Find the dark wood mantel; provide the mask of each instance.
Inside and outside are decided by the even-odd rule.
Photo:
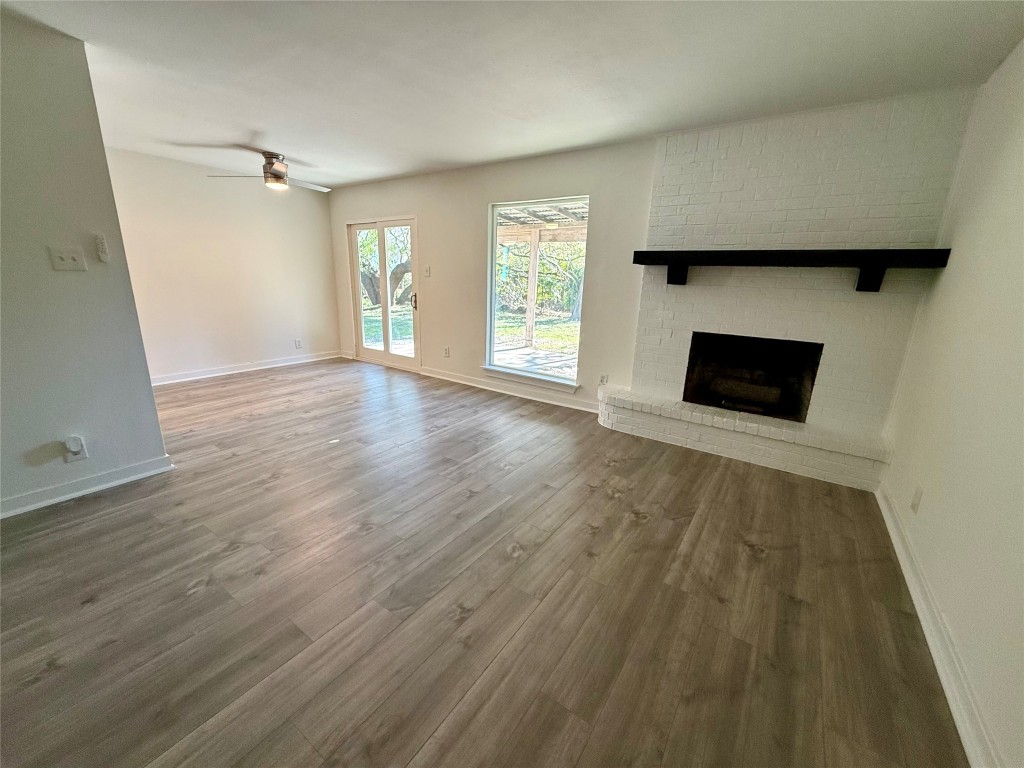
[[[813,250],[692,250],[634,251],[633,263],[641,265],[664,265],[668,267],[667,284],[686,285],[689,266],[794,267],[826,268],[853,267],[860,270],[855,290],[863,292],[879,292],[887,268],[935,269],[947,266],[950,249],[935,248],[883,249]]]

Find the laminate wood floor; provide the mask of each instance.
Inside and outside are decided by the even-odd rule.
[[[488,766],[615,768],[622,766],[967,766],[960,743],[875,500],[866,493],[606,430],[589,414],[355,362],[330,362],[160,387],[156,399],[174,472],[5,521],[2,525],[2,748],[4,766],[155,767]]]

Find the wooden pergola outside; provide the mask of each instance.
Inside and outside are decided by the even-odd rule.
[[[563,205],[549,204],[533,206],[503,207],[496,210],[496,234],[498,246],[524,242],[530,243],[525,326],[525,345],[533,347],[536,316],[540,243],[550,242],[585,242],[587,238],[587,227],[589,204],[585,201],[575,201]]]

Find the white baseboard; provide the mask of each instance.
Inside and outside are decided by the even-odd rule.
[[[249,371],[265,369],[339,358],[350,358],[354,356],[351,352],[337,351],[315,353],[214,368],[154,376],[151,379],[153,386],[208,378]]]
[[[529,383],[518,387],[511,382],[507,385],[501,384],[496,380],[465,376],[435,369],[423,367],[418,372],[428,376],[504,394],[537,401],[549,404],[562,406],[593,413],[597,413],[598,405],[596,401],[579,400],[567,395],[562,395],[549,389],[538,387],[538,391],[524,391],[524,387],[530,387]]]
[[[164,456],[55,486],[4,499],[0,503],[0,518],[5,518],[64,501],[165,472],[174,468],[170,456]]]
[[[901,523],[899,511],[883,483],[875,494],[896,553],[957,728],[970,764],[975,768],[1005,768],[1006,764],[1002,759],[985,723],[974,692],[948,626],[921,569],[920,563]]]

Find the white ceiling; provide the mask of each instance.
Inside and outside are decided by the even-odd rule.
[[[256,131],[265,147],[314,163],[313,169],[291,168],[294,177],[335,185],[589,146],[678,129],[884,97],[899,93],[983,82],[1024,35],[1024,2],[13,2],[6,5],[86,42],[104,136],[108,145],[244,172],[258,172],[259,158],[237,151],[177,147],[167,142],[248,142]]]

